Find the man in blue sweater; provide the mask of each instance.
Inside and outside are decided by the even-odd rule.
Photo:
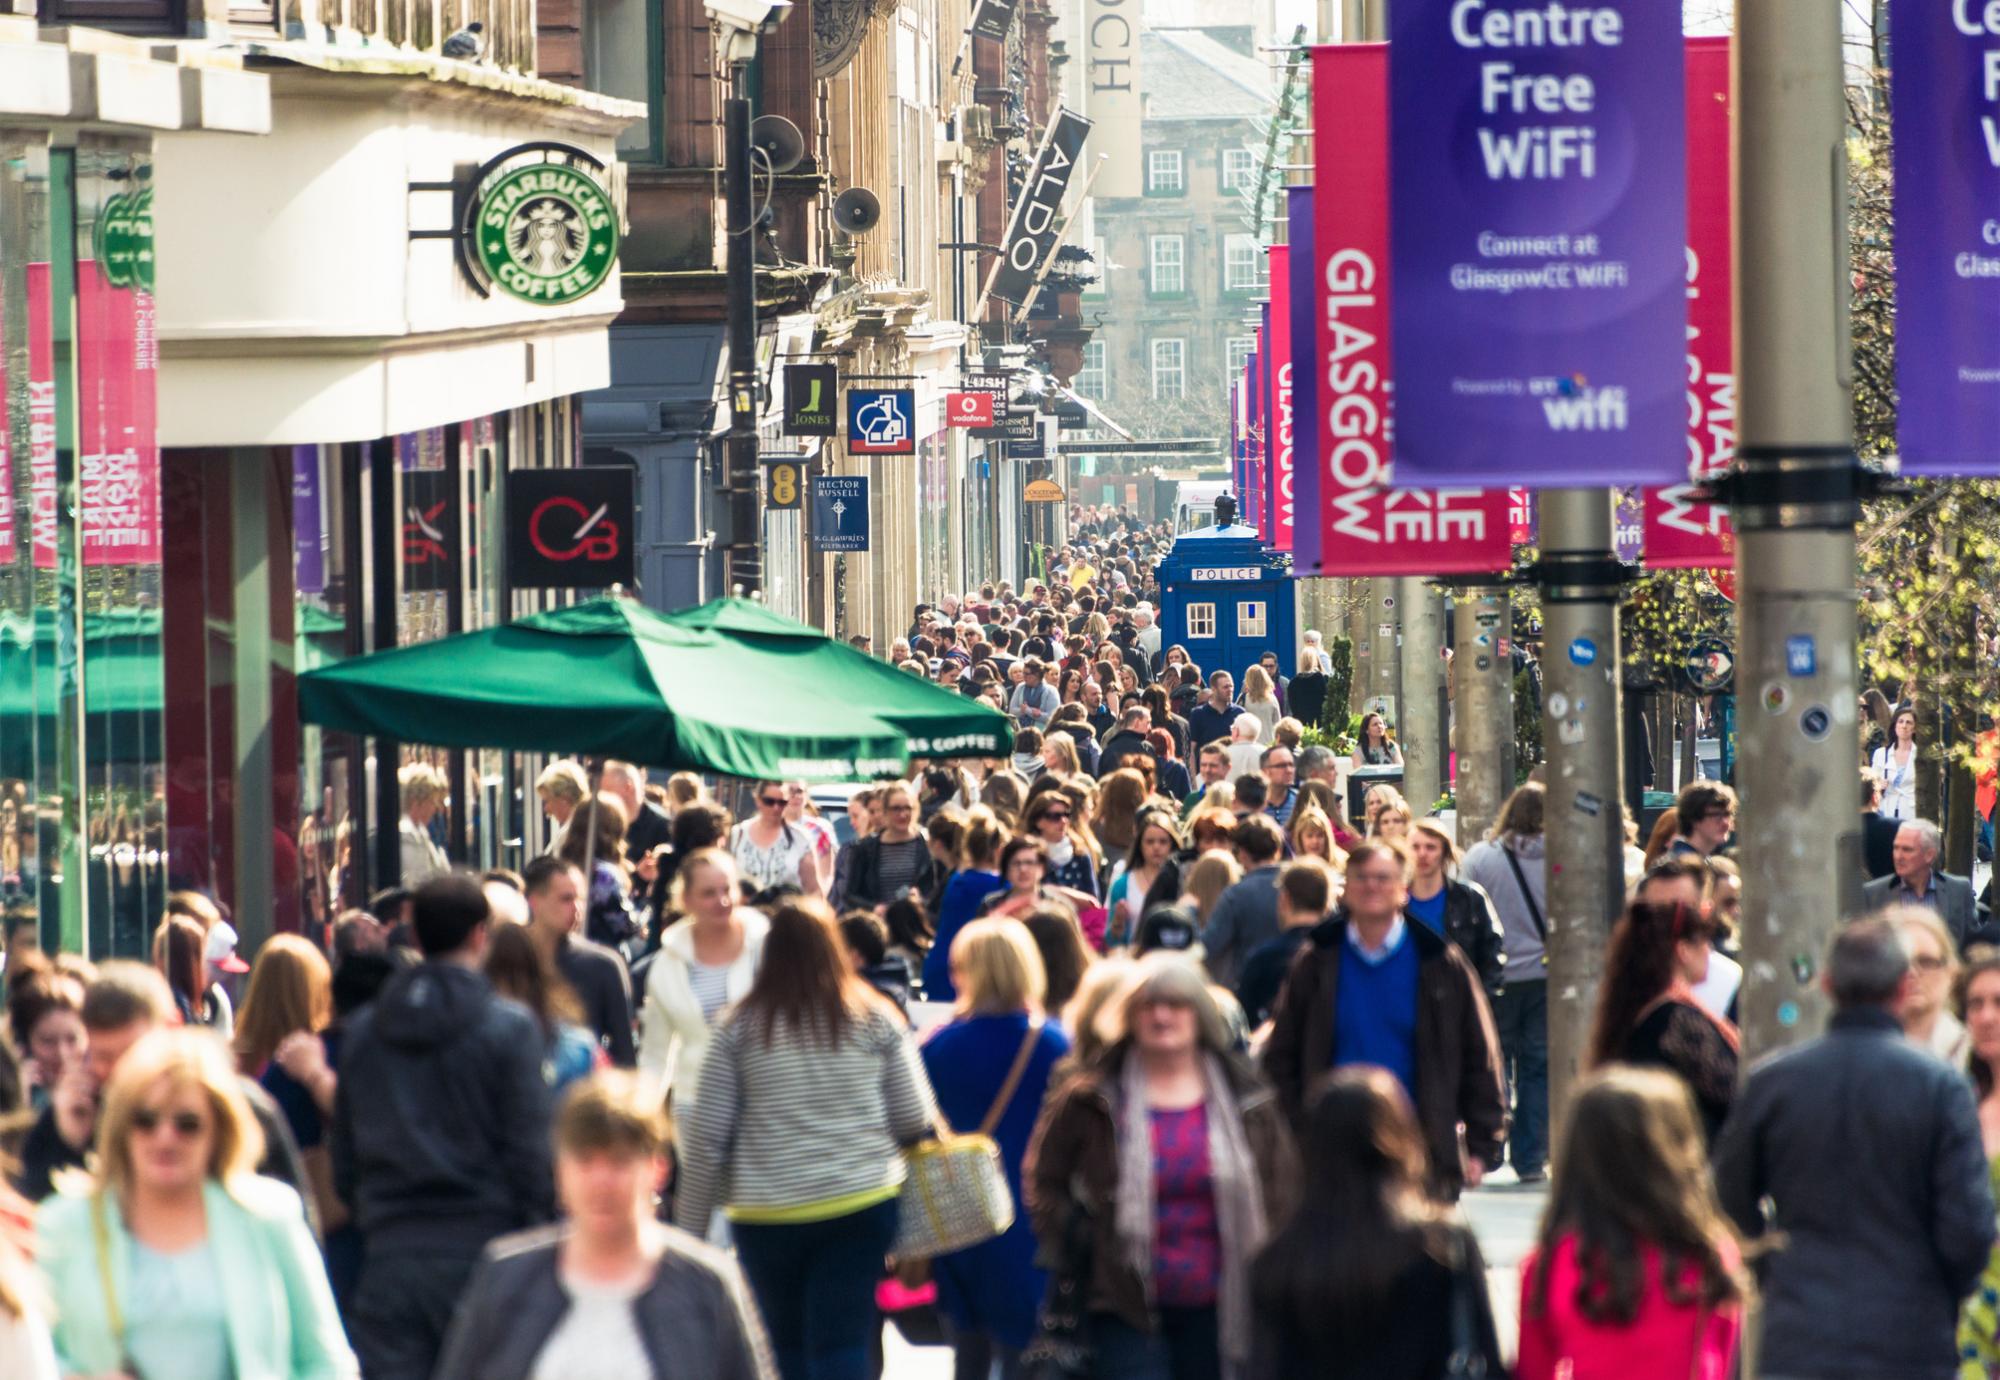
[[[1210,694],[1207,700],[1193,706],[1187,713],[1190,745],[1197,751],[1209,743],[1229,740],[1234,719],[1240,711],[1231,703],[1234,690],[1233,676],[1227,671],[1217,670],[1210,677]]]
[[[1503,1141],[1506,1124],[1495,1026],[1478,975],[1461,951],[1426,926],[1406,921],[1408,861],[1399,844],[1376,839],[1364,842],[1349,853],[1342,907],[1312,931],[1281,988],[1262,1062],[1295,1126],[1299,1126],[1311,1089],[1329,1069],[1355,1064],[1374,1064],[1394,1073],[1410,1093],[1430,1154],[1432,1188],[1451,1199],[1468,1183],[1476,1188]],[[1459,1154],[1461,1125],[1467,1154]]]

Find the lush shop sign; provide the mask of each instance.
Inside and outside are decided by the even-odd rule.
[[[583,150],[554,142],[517,146],[482,166],[464,186],[458,235],[460,268],[482,297],[496,290],[537,305],[560,306],[581,300],[600,287],[615,266],[619,242],[619,216],[605,183],[605,165]]]

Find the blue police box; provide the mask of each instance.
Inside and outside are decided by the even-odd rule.
[[[1183,533],[1160,566],[1162,646],[1183,645],[1205,678],[1217,669],[1229,670],[1240,689],[1245,671],[1268,651],[1276,653],[1281,673],[1289,677],[1296,668],[1295,597],[1290,554],[1272,549],[1251,526],[1230,523]]]

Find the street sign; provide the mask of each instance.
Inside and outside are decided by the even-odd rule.
[[[1727,693],[1733,681],[1734,653],[1729,641],[1718,637],[1699,639],[1689,650],[1684,659],[1682,668],[1689,684],[1697,694]]]
[[[805,482],[805,462],[801,459],[786,458],[765,461],[766,477],[766,507],[775,510],[798,510],[802,505]]]
[[[1047,433],[1038,427],[1023,437],[1009,441],[1009,457],[1015,460],[1038,460],[1048,458],[1048,448]]]
[[[784,405],[782,435],[830,437],[837,435],[839,421],[835,410],[838,385],[838,367],[831,364],[787,365],[784,372]]]
[[[869,478],[865,476],[819,476],[811,479],[810,488],[812,502],[810,528],[812,548],[816,551],[841,552],[870,550]]]
[[[911,455],[915,453],[914,416],[914,391],[910,389],[873,389],[849,388],[847,392],[847,450],[852,454]]]
[[[635,470],[624,465],[512,470],[506,476],[506,569],[509,584],[516,588],[596,589],[634,580]]]
[[[1060,503],[1067,497],[1061,486],[1051,480],[1041,479],[1029,482],[1023,489],[1023,500],[1030,503]]]
[[[1013,441],[1032,439],[1037,433],[1039,412],[1031,408],[1019,409],[997,407],[992,425],[974,429],[974,435],[986,439],[1002,439]]]
[[[946,421],[948,426],[954,428],[975,427],[984,428],[993,426],[997,398],[993,392],[983,391],[954,391],[947,394]]]

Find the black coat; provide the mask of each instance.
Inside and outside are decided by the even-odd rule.
[[[1885,817],[1876,812],[1870,811],[1862,813],[1863,831],[1863,861],[1868,880],[1878,880],[1894,875],[1893,844],[1902,822]]]
[[[1120,767],[1127,757],[1135,755],[1154,755],[1144,734],[1121,728],[1105,740],[1097,774],[1101,777],[1109,775]]]
[[[852,844],[841,905],[869,909],[897,898],[881,894],[883,885],[880,873],[882,837],[878,833],[865,836]],[[945,884],[949,877],[949,870],[928,852],[927,836],[919,829],[914,836],[926,846],[926,858],[913,883],[922,895],[925,909],[934,915]]]
[[[354,1016],[344,1040],[330,1141],[335,1190],[351,1210],[370,1250],[435,1251],[469,1256],[505,1232],[549,1221],[555,1210],[550,1154],[551,1091],[542,1073],[544,1036],[528,1010],[495,994],[482,974],[450,962],[431,961],[397,974],[376,1001]]]
[[[1445,885],[1446,901],[1443,921],[1445,936],[1460,948],[1472,964],[1489,996],[1500,989],[1504,962],[1502,950],[1502,927],[1490,897],[1478,883],[1447,878]]]
[[[1878,1008],[1836,1013],[1826,1036],[1778,1052],[1750,1071],[1715,1149],[1714,1170],[1721,1203],[1748,1239],[1772,1232],[1785,1242],[1761,1263],[1764,1374],[1881,1380],[1946,1380],[1956,1374],[1955,1333],[1960,1303],[1975,1287],[1995,1238],[1995,1207],[1971,1085],[1963,1075],[1904,1038],[1895,1016]]]

